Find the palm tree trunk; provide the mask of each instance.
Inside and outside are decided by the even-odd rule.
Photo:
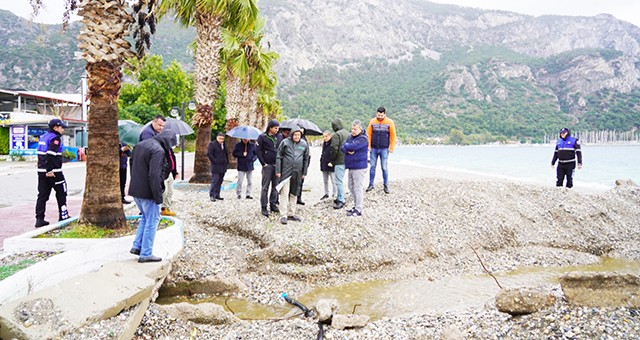
[[[188,182],[195,183],[209,183],[211,179],[209,161],[206,154],[208,145],[211,139],[212,108],[217,96],[217,91],[219,84],[219,68],[220,50],[222,46],[220,34],[220,18],[215,15],[202,12],[196,13],[197,49],[195,57],[195,99],[198,104],[197,111],[192,120],[193,125],[196,126],[196,148],[194,164],[194,175]]]
[[[90,129],[90,137],[88,141],[87,174],[86,172],[85,188],[80,215],[80,223],[87,223],[108,228],[116,228],[125,226],[126,221],[121,200],[119,185],[118,131],[117,123],[118,117],[118,94],[121,84],[121,76],[120,67],[105,61],[95,63],[88,63],[86,69],[89,75],[89,93],[91,100],[91,111],[88,118],[88,125]],[[91,135],[100,137],[91,139]]]

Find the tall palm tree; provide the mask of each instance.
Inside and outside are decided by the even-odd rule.
[[[135,56],[131,49],[130,43],[126,40],[130,27],[136,20],[132,14],[127,12],[127,0],[66,0],[67,10],[64,17],[66,23],[70,11],[74,11],[79,7],[78,15],[82,17],[83,27],[80,32],[78,46],[80,52],[76,52],[76,56],[87,61],[86,69],[88,76],[88,95],[91,101],[91,110],[88,116],[88,126],[89,130],[87,166],[84,197],[80,214],[80,222],[111,228],[123,227],[126,222],[119,192],[118,159],[118,109],[117,105],[122,75],[121,69],[126,59]],[[143,54],[146,46],[148,49],[150,34],[144,29],[148,24],[152,33],[155,29],[155,0],[139,0],[133,9],[137,15],[137,38],[136,49],[139,55]],[[41,0],[30,0],[35,12],[43,5]]]
[[[226,76],[227,90],[226,102],[227,114],[227,130],[239,125],[251,125],[260,128],[264,128],[263,119],[259,119],[256,111],[259,92],[264,89],[273,89],[275,85],[275,74],[273,70],[273,64],[279,57],[275,52],[265,50],[261,45],[261,39],[263,38],[265,21],[261,18],[256,21],[254,26],[247,30],[240,30],[232,28],[225,28],[222,33],[223,47],[222,52],[223,60],[227,68]]]
[[[189,182],[202,183],[209,183],[211,178],[209,167],[209,161],[206,155],[208,145],[211,140],[212,106],[215,101],[219,84],[220,60],[220,50],[222,46],[220,33],[223,25],[230,24],[237,27],[253,25],[258,13],[256,0],[163,0],[159,5],[159,15],[165,15],[170,11],[175,12],[175,19],[185,27],[194,26],[196,30],[195,77],[195,98],[197,105],[196,112],[192,119],[192,123],[196,128],[196,151],[194,163],[194,175]]]

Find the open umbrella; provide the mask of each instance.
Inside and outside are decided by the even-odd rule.
[[[233,128],[226,133],[228,136],[241,139],[256,140],[262,132],[258,129],[252,126],[245,125],[241,125]]]
[[[305,131],[304,134],[309,136],[314,135],[322,135],[323,133],[321,129],[314,123],[308,120],[299,118],[295,118],[293,119],[287,119],[280,123],[280,129],[290,129],[295,128],[296,124],[299,127],[304,128]]]
[[[141,125],[131,120],[119,120],[118,123],[119,141],[125,144],[132,145],[136,145],[139,141],[139,136],[143,128]]]
[[[181,136],[193,134],[194,132],[190,125],[186,123],[181,120],[174,118],[167,117],[165,123],[164,129],[170,130],[176,134]],[[153,122],[151,121],[144,125],[145,128]]]

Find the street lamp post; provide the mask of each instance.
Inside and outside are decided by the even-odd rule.
[[[196,104],[194,100],[190,100],[192,101],[186,102],[182,102],[181,110],[176,106],[172,107],[171,111],[171,115],[176,119],[178,115],[178,111],[180,111],[181,119],[184,123],[185,119],[185,105],[188,103],[188,108],[191,110],[195,110]],[[184,155],[185,151],[184,139],[184,135],[181,135],[181,180],[184,180],[184,165],[185,159]]]

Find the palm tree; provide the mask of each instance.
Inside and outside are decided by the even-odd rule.
[[[78,38],[80,52],[76,52],[76,56],[85,60],[87,64],[89,95],[91,102],[91,111],[88,116],[88,124],[89,128],[87,170],[83,200],[80,216],[80,223],[88,223],[109,228],[123,227],[126,223],[119,190],[118,161],[118,96],[121,85],[122,74],[121,69],[126,59],[135,56],[131,49],[131,45],[126,39],[131,25],[136,22],[134,16],[126,10],[126,0],[66,0],[67,10],[64,17],[66,23],[70,12],[80,7],[78,13],[82,18],[83,27]],[[136,46],[138,55],[144,54],[145,46],[149,47],[149,33],[144,29],[148,24],[152,34],[155,29],[154,0],[141,0],[133,7],[138,17],[136,31],[138,40]],[[42,0],[30,0],[35,12],[42,7]],[[149,13],[141,9],[145,6]]]
[[[265,20],[261,18],[256,21],[254,26],[247,30],[235,30],[231,28],[223,28],[222,37],[223,43],[222,56],[227,68],[226,76],[227,92],[226,100],[227,116],[227,130],[239,125],[250,125],[263,129],[265,120],[258,116],[257,109],[259,91],[275,88],[276,78],[272,68],[279,56],[274,51],[266,51],[261,45],[261,40],[264,35]]]
[[[171,10],[175,12],[175,18],[185,27],[194,26],[196,30],[195,77],[195,93],[194,97],[197,103],[196,112],[192,119],[192,125],[196,127],[196,151],[194,163],[194,175],[189,182],[202,183],[209,183],[211,178],[209,167],[209,161],[206,155],[208,145],[211,140],[212,106],[215,101],[219,84],[220,60],[220,52],[222,45],[220,33],[223,25],[231,25],[235,27],[250,26],[255,21],[258,11],[255,0],[163,0],[159,5],[159,14],[164,15]]]

